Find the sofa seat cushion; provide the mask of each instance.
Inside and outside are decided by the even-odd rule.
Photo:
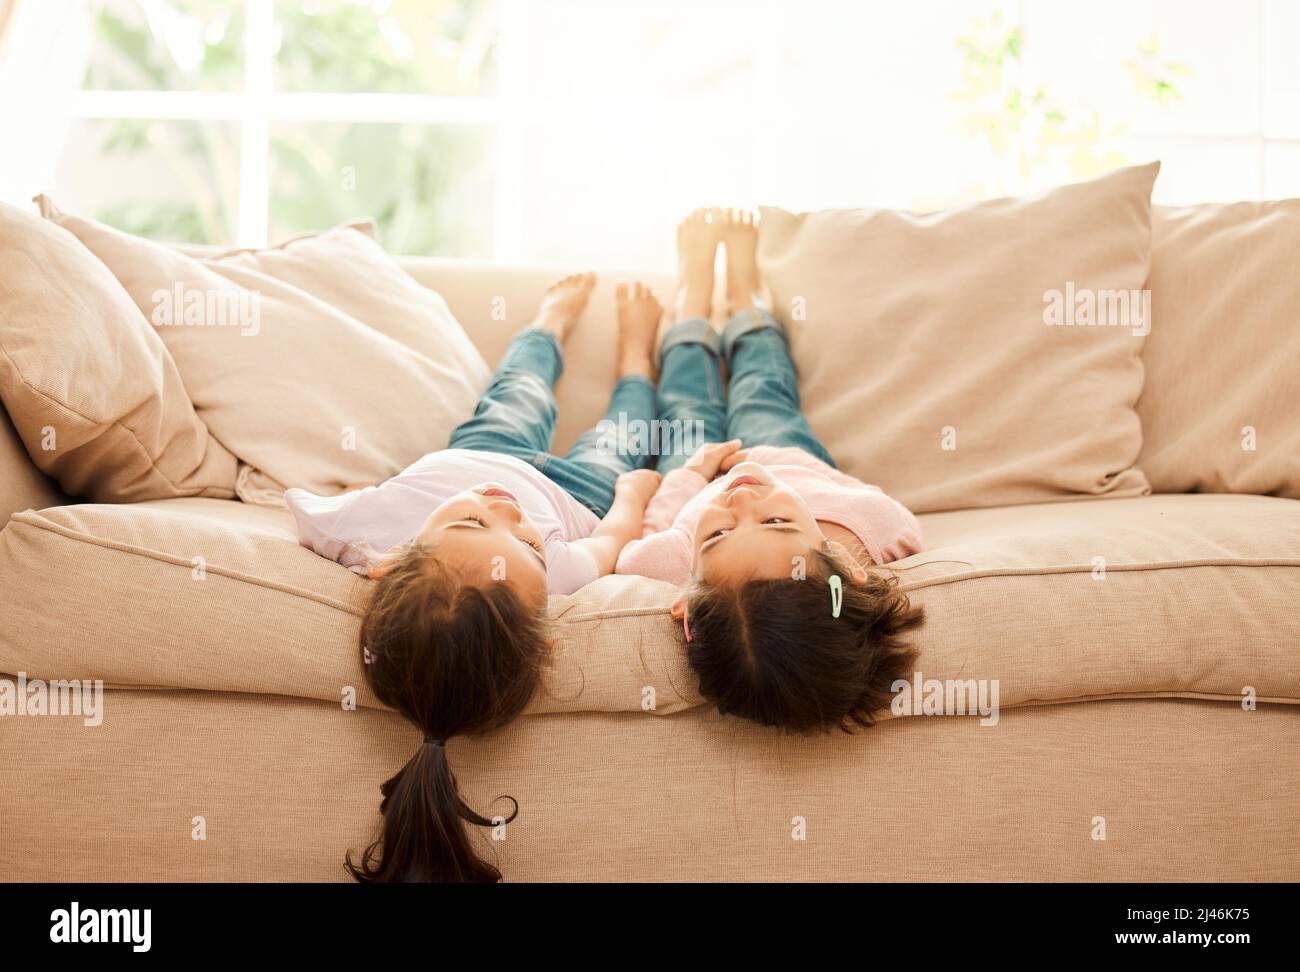
[[[1300,702],[1300,501],[1269,497],[1200,494],[1053,503],[922,516],[927,552],[896,563],[903,585],[929,612],[917,639],[924,678],[998,680],[1000,706],[1111,697],[1174,695],[1239,701],[1248,689],[1261,701]],[[100,678],[109,684],[279,694],[374,705],[360,662],[356,639],[369,582],[299,546],[289,513],[224,500],[185,498],[126,505],[77,505],[16,514],[0,536],[0,586],[5,602],[0,637],[0,671],[44,678]],[[670,584],[615,575],[550,603],[558,631],[553,667],[531,711],[642,711],[666,714],[701,704],[667,612],[675,593]]]
[[[1258,699],[1300,703],[1300,502],[1274,497],[1210,494],[1162,494],[1141,498],[1044,504],[932,514],[921,518],[929,550],[903,563],[902,586],[925,604],[932,620],[924,629],[920,666],[943,678],[949,670],[1003,678],[1003,697],[1025,702],[1137,695],[1237,699],[1250,687]]]

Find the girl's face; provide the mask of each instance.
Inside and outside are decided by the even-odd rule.
[[[498,484],[488,482],[477,485],[446,500],[426,520],[416,539],[433,549],[439,561],[461,574],[472,586],[485,586],[494,582],[506,582],[527,602],[544,609],[547,595],[545,551],[541,532],[525,514],[514,496]]]
[[[716,585],[733,586],[747,580],[788,578],[793,575],[799,557],[807,557],[810,550],[822,548],[825,538],[814,516],[800,496],[756,462],[746,461],[735,465],[725,476],[725,487],[706,507],[699,519],[694,539],[693,575]]]

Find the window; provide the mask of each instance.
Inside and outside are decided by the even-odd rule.
[[[496,4],[473,1],[358,3],[341,0],[250,0],[242,4],[211,0],[106,0],[95,5],[95,41],[59,181],[78,194],[91,194],[97,215],[127,230],[161,238],[255,246],[364,215],[380,219],[387,244],[399,251],[491,256],[495,103]]]
[[[386,246],[397,252],[644,268],[672,265],[672,225],[689,208],[707,203],[932,208],[1088,177],[1115,166],[1162,158],[1157,202],[1300,195],[1300,60],[1291,55],[1300,27],[1300,5],[1280,0],[1099,0],[1086,5],[958,0],[879,4],[802,0],[745,2],[557,0],[100,0],[91,5],[95,39],[54,184],[63,205],[156,238],[257,246],[361,215],[378,217]]]

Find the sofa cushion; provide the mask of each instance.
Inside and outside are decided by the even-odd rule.
[[[488,368],[438,294],[419,285],[388,256],[363,225],[349,225],[267,250],[233,252],[200,259],[61,211],[42,197],[44,215],[70,230],[112,270],[171,352],[199,415],[216,437],[250,468],[241,471],[236,491],[247,502],[278,503],[284,487],[299,486],[328,495],[352,484],[385,480],[425,453],[445,446],[453,428],[471,415],[488,378]]]
[[[1295,270],[1300,247],[1300,199],[1203,205],[1154,210],[1151,276],[1154,324],[1142,353],[1147,376],[1137,407],[1145,435],[1139,463],[1157,491],[1242,492],[1300,497],[1300,278]]]
[[[806,414],[814,430],[846,471],[881,486],[916,512],[1046,501],[1069,496],[1136,496],[1148,491],[1147,479],[1134,466],[1141,444],[1141,428],[1133,406],[1142,388],[1141,346],[1148,322],[1140,314],[1150,248],[1150,196],[1158,162],[1033,196],[983,202],[947,212],[922,215],[882,210],[832,210],[800,214],[765,208],[758,251],[777,314],[789,328]],[[1108,326],[1094,326],[1104,308]]]
[[[124,502],[189,495],[234,496],[236,460],[199,420],[171,355],[113,274],[76,237],[52,223],[8,205],[0,204],[0,399],[36,468],[57,480],[66,493],[105,502]]]
[[[443,295],[455,315],[467,325],[468,334],[488,362],[499,362],[511,338],[532,320],[546,287],[562,275],[560,271],[527,266],[513,266],[492,262],[439,258],[403,257],[400,264],[419,282]],[[637,280],[648,283],[668,305],[674,292],[675,279],[672,273],[631,274],[617,271],[597,271],[598,283],[585,310],[570,339],[569,347],[582,349],[580,354],[568,354],[564,371],[555,388],[558,411],[552,451],[565,454],[580,434],[596,425],[608,409],[610,392],[616,380],[616,351],[617,331],[614,291],[618,283]]]
[[[998,680],[1001,706],[1107,697],[1174,695],[1239,701],[1248,686],[1261,701],[1300,701],[1300,615],[1293,609],[1300,576],[1300,500],[1248,496],[1185,495],[963,511],[922,517],[931,549],[893,565],[929,616],[917,639],[924,678]],[[0,583],[9,603],[0,637],[0,670],[38,677],[100,678],[118,684],[280,694],[338,701],[353,686],[362,705],[377,704],[365,686],[356,640],[369,582],[299,546],[288,513],[228,501],[183,499],[120,506],[80,505],[17,514],[0,536]],[[612,576],[550,603],[558,625],[554,664],[531,711],[678,711],[701,704],[669,616],[674,588],[645,578]]]
[[[34,466],[4,409],[0,405],[0,530],[12,513],[31,508],[38,509],[67,502],[54,483]]]

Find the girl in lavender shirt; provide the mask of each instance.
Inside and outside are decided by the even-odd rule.
[[[584,435],[564,458],[548,453],[557,411],[552,390],[562,368],[562,345],[588,302],[596,277],[586,273],[565,278],[549,289],[534,322],[514,339],[472,418],[454,431],[447,449],[427,455],[382,485],[327,498],[294,488],[284,494],[305,546],[376,581],[359,632],[367,676],[376,696],[420,729],[424,741],[402,769],[382,785],[382,835],[354,862],[348,854],[347,870],[362,882],[496,881],[501,874],[477,855],[465,825],[492,826],[494,822],[463,803],[447,761],[447,739],[499,729],[521,713],[534,693],[550,647],[544,617],[548,594],[567,594],[611,571],[624,544],[640,534],[645,507],[659,481],[639,440],[624,433],[654,419],[655,399],[651,358],[661,305],[641,283],[617,288],[620,378],[612,393],[607,421]]]

